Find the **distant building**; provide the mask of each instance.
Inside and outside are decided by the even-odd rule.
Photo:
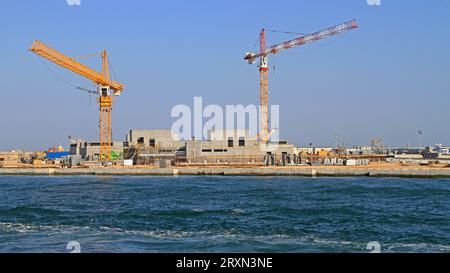
[[[15,167],[19,164],[20,156],[18,152],[0,152],[0,168],[11,167]]]
[[[440,154],[445,155],[450,155],[450,147],[445,147],[444,145],[440,144],[436,144],[434,148],[435,151]]]
[[[397,155],[404,154],[421,154],[423,151],[423,149],[417,148],[395,148],[393,149],[389,149],[389,153],[394,155],[397,154]]]
[[[304,155],[308,155],[312,154],[317,155],[326,155],[330,153],[334,150],[334,148],[328,147],[298,147],[295,149],[296,153],[297,154]]]
[[[366,146],[362,146],[360,147],[348,148],[344,150],[344,154],[347,155],[358,155],[360,156],[365,155],[369,155],[374,154],[374,150],[373,152],[372,147]]]
[[[441,144],[438,144],[433,147],[426,147],[423,153],[424,157],[428,159],[446,159],[446,160],[450,159],[450,148],[445,146]]]

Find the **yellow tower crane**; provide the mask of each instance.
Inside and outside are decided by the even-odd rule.
[[[93,81],[97,88],[98,99],[100,114],[100,120],[99,124],[100,132],[100,161],[105,162],[111,162],[112,133],[111,124],[111,114],[113,102],[113,95],[118,97],[125,87],[120,83],[111,80],[109,72],[108,55],[106,50],[102,51],[102,69],[101,73],[96,71],[65,55],[51,48],[39,41],[35,41],[29,50],[34,53],[58,65]]]

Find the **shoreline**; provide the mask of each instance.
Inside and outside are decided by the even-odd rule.
[[[0,168],[0,176],[65,176],[84,175],[107,176],[294,176],[313,177],[317,176],[330,177],[353,177],[358,176],[381,177],[410,177],[425,178],[450,177],[450,168],[387,168],[365,167],[312,167],[255,167],[251,168],[239,167],[187,167],[153,168],[138,167],[130,168],[75,168],[71,169],[65,168]]]

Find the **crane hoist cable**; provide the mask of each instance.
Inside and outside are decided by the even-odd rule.
[[[63,78],[59,75],[53,70],[51,68],[42,58],[37,57],[41,62],[47,69],[51,74],[62,82],[66,84],[71,87],[80,91],[87,92],[89,95],[94,94],[98,94],[98,91],[91,89],[87,88],[95,85],[83,86],[79,86],[75,85]],[[117,76],[110,60],[110,58],[108,58],[113,75],[115,80],[118,81],[118,77]],[[80,59],[82,58],[93,57],[91,56],[99,55],[99,53],[95,53],[87,55],[75,57]]]
[[[101,52],[96,52],[98,53],[94,53],[83,55],[79,55],[81,56],[72,57],[75,59],[83,59],[97,56],[101,56]]]
[[[115,80],[118,81],[119,81],[119,80],[116,74],[110,58],[108,57],[109,66],[111,67],[111,71]]]
[[[96,52],[98,53],[94,53],[78,56],[74,57],[74,59],[84,59],[92,57],[101,56],[102,53],[100,52]],[[108,62],[110,67],[113,74],[114,79],[117,81],[118,81],[118,78],[116,74],[113,66],[111,60],[111,59],[108,55]],[[85,89],[83,88],[77,88],[83,90]]]
[[[71,83],[60,76],[50,68],[50,66],[41,58],[37,57],[47,69],[53,75],[62,82],[66,84],[71,87],[80,91],[87,92],[89,96],[89,106],[91,106],[91,95],[94,94],[98,94],[98,91],[93,90],[86,87],[77,86]]]
[[[304,35],[307,33],[297,32],[282,31],[270,29],[264,29],[265,31],[275,33],[289,34],[294,35]],[[255,49],[259,46],[261,41],[260,40],[260,35],[258,35],[256,41],[254,45],[254,49]],[[256,49],[255,51],[257,51]]]
[[[41,63],[45,66],[50,73],[59,80],[64,83],[74,88],[77,88],[77,86],[64,79],[51,69],[43,59],[37,57]]]
[[[299,35],[305,35],[306,33],[295,32],[283,31],[269,29],[265,29],[265,31],[269,32],[280,33],[286,34]]]
[[[77,86],[66,80],[53,71],[49,65],[41,58],[37,57],[40,61],[47,69],[51,74],[59,80],[69,86],[75,89],[82,91],[87,92],[90,94],[96,94],[99,92],[92,90],[88,89],[85,87]]]

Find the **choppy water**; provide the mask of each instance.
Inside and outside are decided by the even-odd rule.
[[[0,252],[67,252],[66,243],[75,240],[81,243],[81,252],[369,252],[366,248],[368,241],[379,241],[382,252],[450,252],[450,179],[354,178],[245,177],[75,177],[0,177]]]

